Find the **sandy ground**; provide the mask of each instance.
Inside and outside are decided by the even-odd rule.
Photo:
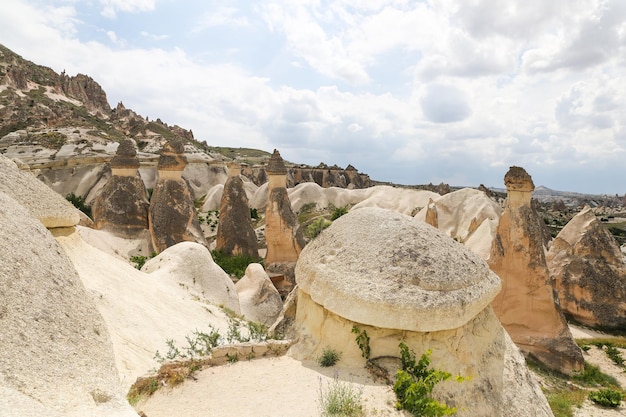
[[[605,353],[596,347],[592,347],[589,351],[584,352],[585,360],[590,363],[598,366],[600,370],[616,378],[623,388],[626,388],[626,374],[623,369],[615,365]],[[622,417],[626,416],[626,407],[623,402],[621,407],[617,409],[607,409],[596,405],[587,399],[581,408],[575,410],[574,417]],[[570,329],[575,339],[603,337],[612,337],[609,335],[577,326],[570,325]],[[624,358],[626,358],[626,350],[620,349]]]
[[[288,356],[282,356],[239,362],[205,369],[196,374],[196,380],[189,380],[177,387],[160,389],[151,397],[136,404],[135,409],[144,412],[147,417],[168,417],[182,415],[189,417],[268,417],[283,416],[312,417],[320,415],[319,398],[320,387],[326,389],[336,373],[340,382],[353,384],[355,389],[362,389],[362,398],[366,416],[407,416],[394,408],[395,398],[392,388],[381,381],[376,382],[365,368],[323,368],[314,362],[300,362]],[[586,360],[598,366],[605,372],[616,377],[622,386],[626,388],[626,373],[612,362],[603,351],[594,347],[584,354]],[[615,409],[604,409],[587,400],[581,408],[575,410],[574,417],[626,417],[626,406]],[[572,331],[575,338],[606,337],[604,334],[573,326]]]
[[[284,416],[312,417],[321,415],[318,402],[320,386],[327,389],[336,371],[340,383],[352,384],[355,390],[362,389],[362,400],[367,416],[402,416],[406,415],[394,409],[395,397],[391,387],[381,382],[376,382],[365,368],[322,368],[314,362],[301,362],[287,356],[250,360],[205,369],[197,373],[197,381],[187,381],[183,384],[172,389],[160,389],[146,401],[142,401],[135,406],[136,411],[142,411],[149,417],[168,417],[182,415],[189,417],[248,417],[269,417]]]

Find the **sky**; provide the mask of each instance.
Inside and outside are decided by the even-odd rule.
[[[454,186],[504,187],[503,178],[511,165],[524,167],[536,184],[563,191],[623,195],[626,191],[626,1],[620,0],[331,0],[280,0],[270,1],[228,0],[1,0],[0,5],[0,42],[26,59],[70,75],[85,73],[102,85],[113,108],[119,102],[143,116],[193,130],[195,138],[212,146],[246,147],[280,151],[283,158],[294,163],[352,165],[376,180],[407,184],[447,183]]]

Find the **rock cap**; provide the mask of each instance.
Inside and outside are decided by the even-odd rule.
[[[531,176],[521,167],[511,166],[504,178],[504,182],[507,189],[507,191],[517,191],[532,192],[535,187]]]
[[[133,141],[126,138],[121,140],[119,145],[116,151],[116,155],[112,159],[110,163],[110,168],[139,168],[140,164],[138,159],[136,150]]]
[[[287,170],[283,160],[278,150],[274,149],[273,153],[268,163],[266,170],[267,173],[273,175],[287,174]]]
[[[304,248],[296,266],[296,281],[301,290],[309,294],[314,301],[334,313],[352,321],[378,327],[423,332],[445,330],[461,327],[489,305],[501,288],[500,280],[480,257],[431,226],[405,215],[380,208],[371,207],[356,209],[338,219]]]
[[[181,139],[177,138],[167,140],[162,149],[158,164],[158,170],[163,171],[183,171],[187,164],[187,160],[184,154],[184,145]]]

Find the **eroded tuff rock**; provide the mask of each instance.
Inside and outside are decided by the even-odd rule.
[[[546,400],[527,368],[519,351],[512,343],[489,305],[500,288],[500,279],[491,271],[480,257],[435,229],[409,216],[378,208],[362,208],[351,211],[337,220],[303,249],[296,268],[296,280],[299,288],[295,328],[297,340],[289,353],[299,359],[316,359],[327,346],[342,352],[342,363],[356,365],[365,362],[351,332],[354,325],[368,334],[372,357],[399,356],[398,342],[403,341],[419,355],[428,349],[432,350],[432,364],[436,368],[471,378],[463,383],[448,381],[437,385],[434,395],[437,399],[459,408],[458,416],[552,416]],[[512,399],[525,405],[511,407]]]
[[[159,279],[168,279],[173,280],[182,285],[193,295],[214,305],[227,307],[238,314],[241,312],[236,289],[231,279],[213,260],[207,248],[195,242],[181,242],[168,248],[157,256],[147,261],[142,268],[142,272],[146,272]]]
[[[246,268],[245,275],[235,284],[241,308],[241,312],[247,320],[262,323],[269,326],[273,324],[283,308],[283,303],[280,294],[261,265],[257,263],[252,263]]]
[[[109,163],[113,174],[91,206],[94,219],[94,228],[107,230],[121,237],[134,238],[144,233],[149,228],[148,217],[149,202],[146,188],[138,173],[139,164],[133,142],[128,139],[121,141],[115,156]]]
[[[183,154],[184,148],[180,140],[171,140],[164,148],[159,160],[158,169],[158,179],[155,185],[149,207],[149,228],[152,239],[152,246],[155,251],[160,252],[177,243],[185,241],[193,241],[208,247],[208,243],[200,226],[191,194],[186,182],[181,177],[186,164],[186,160]]]
[[[303,234],[296,215],[293,211],[286,188],[286,169],[283,161],[278,151],[275,149],[266,171],[268,175],[268,200],[266,210],[266,221],[265,234],[267,245],[267,252],[264,264],[268,271],[284,273],[289,281],[293,281],[292,270],[305,243]]]
[[[0,216],[3,220],[0,234],[0,340],[0,416],[22,416],[41,415],[57,417],[64,416],[137,416],[126,401],[119,385],[112,346],[106,326],[79,278],[71,262],[49,232],[21,205],[4,193],[0,191]]]
[[[238,173],[238,164],[235,166],[231,167],[229,177],[224,185],[219,211],[219,219],[216,238],[216,249],[228,255],[244,255],[249,256],[256,260],[259,256],[258,251],[257,237],[252,224],[249,204],[247,196],[244,188],[244,184]]]
[[[500,219],[488,262],[490,267],[502,280],[503,286],[501,291],[492,303],[495,312],[512,339],[524,353],[533,356],[548,367],[569,374],[582,369],[584,362],[582,353],[573,339],[561,310],[555,301],[545,256],[543,221],[531,205],[531,197],[534,186],[531,178],[523,168],[512,167],[505,177],[505,183],[507,187],[507,199],[505,208]]]
[[[482,191],[469,188],[464,188],[430,200],[428,205],[415,215],[416,219],[422,220],[439,229],[455,240],[462,243],[484,259],[488,259],[491,247],[491,243],[495,235],[499,219],[502,211],[499,205]]]
[[[554,240],[547,255],[548,266],[558,295],[561,308],[566,316],[580,323],[593,327],[626,330],[626,266],[619,246],[611,234],[596,217],[587,205],[583,210],[570,220]]]
[[[30,214],[36,218],[47,228],[62,227],[69,227],[77,225],[80,220],[80,215],[78,210],[70,203],[61,196],[48,187],[31,174],[27,172],[20,171],[15,163],[0,154],[0,191],[5,193],[14,199],[27,210]]]

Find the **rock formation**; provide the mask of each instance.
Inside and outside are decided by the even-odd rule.
[[[522,167],[511,167],[504,179],[507,190],[506,206],[500,219],[488,262],[490,267],[503,281],[503,288],[492,304],[495,312],[512,339],[524,353],[533,356],[549,368],[568,374],[582,369],[584,362],[581,351],[575,343],[562,313],[555,299],[546,262],[543,232],[544,222],[531,205],[531,197],[534,186],[532,179]]]
[[[227,255],[245,255],[251,257],[256,260],[259,256],[258,251],[257,237],[254,229],[252,223],[249,205],[243,182],[239,175],[240,169],[240,165],[232,162],[229,166],[229,177],[224,185],[219,211],[219,219],[216,238],[216,249]]]
[[[596,328],[626,330],[626,266],[619,246],[613,236],[596,217],[587,205],[583,210],[570,220],[554,239],[547,255],[548,266],[559,298],[561,308],[566,316],[577,322]]]
[[[3,220],[0,237],[0,353],[0,416],[15,416],[45,415],[53,417],[70,416],[136,416],[126,401],[119,384],[112,347],[106,326],[67,256],[38,218],[49,224],[68,226],[78,223],[77,211],[62,197],[48,189],[32,175],[21,172],[1,155],[2,185],[11,185],[13,198],[2,190],[0,194],[0,216]],[[36,190],[42,193],[29,194]]]
[[[241,312],[247,320],[264,324],[268,326],[273,324],[283,308],[283,303],[280,294],[261,265],[257,263],[252,263],[246,268],[245,275],[235,284],[241,308]]]
[[[70,227],[79,223],[80,219],[79,211],[75,207],[29,173],[20,171],[15,163],[0,154],[0,177],[3,179],[0,182],[0,191],[5,193],[20,203],[29,213],[43,224],[46,228],[65,227]]]
[[[182,242],[168,248],[155,257],[147,261],[141,271],[148,273],[156,279],[167,279],[176,281],[180,285],[184,285],[191,295],[205,300],[214,305],[227,307],[236,313],[240,314],[240,306],[235,286],[231,279],[213,260],[207,248],[195,242]]]
[[[286,187],[286,169],[283,161],[278,151],[275,149],[266,170],[268,177],[268,201],[266,209],[266,223],[265,234],[267,245],[267,252],[264,264],[268,271],[284,274],[289,281],[293,282],[293,269],[300,253],[305,244],[304,237],[297,218],[291,206]]]
[[[344,365],[356,365],[364,362],[352,331],[353,326],[368,333],[371,359],[388,356],[399,357],[399,342],[403,341],[418,355],[431,348],[433,367],[470,378],[462,383],[449,381],[439,384],[433,393],[437,399],[459,408],[458,416],[552,416],[547,401],[525,365],[524,361],[493,313],[490,303],[500,288],[500,279],[491,271],[480,257],[435,229],[408,216],[377,208],[364,208],[351,211],[334,222],[304,249],[296,267],[296,280],[299,288],[295,328],[299,337],[289,353],[299,359],[314,359],[327,347],[341,351]],[[515,402],[531,406],[525,410]]]
[[[154,250],[160,252],[177,243],[185,241],[193,241],[208,247],[208,244],[200,227],[192,197],[186,182],[182,178],[182,173],[187,163],[184,153],[184,146],[181,140],[173,139],[164,145],[158,164],[158,179],[155,185],[150,203],[149,214],[149,227]]]
[[[92,211],[94,219],[94,228],[107,230],[121,237],[132,238],[138,237],[148,229],[148,216],[149,202],[146,188],[138,173],[139,163],[133,141],[125,139],[120,142],[115,157],[109,162],[113,174],[92,205]]]
[[[475,189],[465,188],[441,196],[430,201],[427,207],[423,208],[415,217],[438,228],[452,238],[466,246],[486,260],[489,256],[492,241],[495,235],[501,212],[500,206],[483,192]]]

